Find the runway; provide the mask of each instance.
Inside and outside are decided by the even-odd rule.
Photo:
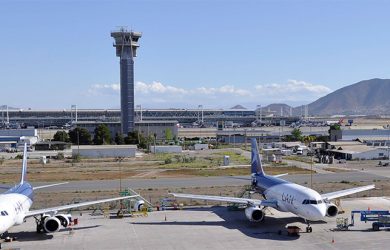
[[[170,187],[174,188],[189,187],[200,187],[223,186],[241,186],[250,184],[249,176],[222,176],[218,177],[204,177],[170,178],[144,179],[122,179],[122,187],[130,187],[134,189],[159,188],[163,188]],[[377,175],[366,172],[355,171],[357,172],[347,172],[324,174],[313,174],[313,183],[323,183],[347,181],[350,182],[359,182],[363,181],[372,182],[376,180],[388,180],[387,177]],[[64,185],[52,187],[49,189],[54,192],[69,191],[75,191],[82,190],[86,191],[99,190],[114,190],[119,189],[120,181],[119,179],[117,180],[105,180],[83,181],[74,181]],[[303,175],[289,175],[282,177],[285,179],[295,183],[302,184],[310,182],[310,175],[307,174]],[[43,185],[48,183],[33,183],[33,185]]]

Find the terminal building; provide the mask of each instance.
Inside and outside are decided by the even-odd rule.
[[[139,109],[134,111],[135,121],[176,121],[182,126],[187,127],[197,126],[202,123],[208,127],[217,126],[217,122],[231,123],[232,125],[245,126],[252,126],[252,123],[258,121],[259,118],[257,110],[237,109],[147,109]],[[57,127],[60,128],[71,125],[71,123],[76,121],[76,111],[71,109],[63,110],[9,110],[9,123],[14,124],[22,124],[25,126],[33,126],[37,128]],[[84,122],[121,122],[121,111],[118,109],[77,109],[77,121]],[[274,115],[270,113],[263,112],[264,116],[260,119],[263,124],[268,124],[279,125],[281,121],[285,121],[286,126],[298,121],[301,117],[282,117]]]
[[[169,130],[172,136],[178,138],[178,121],[164,121],[160,120],[158,121],[141,121],[135,122],[134,128],[135,127],[134,131],[136,131],[141,134],[145,137],[153,137],[156,135],[156,140],[165,140],[167,135],[167,131]],[[114,138],[117,133],[121,133],[121,122],[95,122],[87,121],[85,122],[81,122],[73,123],[72,128],[78,127],[87,129],[90,134],[94,137],[94,131],[96,127],[100,124],[105,124],[109,129],[111,133],[111,138]]]

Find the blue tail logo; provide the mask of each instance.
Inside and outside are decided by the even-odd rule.
[[[257,140],[254,138],[252,138],[251,141],[251,173],[254,174],[265,175],[262,165],[259,153],[257,144]]]

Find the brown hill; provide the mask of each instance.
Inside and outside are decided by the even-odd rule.
[[[310,115],[333,115],[337,114],[350,115],[369,115],[390,114],[390,79],[372,79],[370,80],[366,80],[344,87],[316,100],[308,105],[308,111]],[[301,106],[294,108],[294,114],[300,114],[301,110]]]

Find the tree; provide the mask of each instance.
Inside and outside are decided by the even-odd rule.
[[[296,141],[301,141],[302,139],[302,131],[301,133],[300,129],[296,128],[292,130],[291,135],[291,140]]]
[[[304,136],[302,137],[303,141],[307,144],[311,144],[309,143],[316,141],[317,137],[313,135],[307,135],[309,136]]]
[[[165,136],[167,141],[171,141],[173,138],[172,130],[170,128],[166,128],[165,131]]]
[[[330,135],[330,131],[333,130],[341,130],[340,124],[338,123],[330,125],[330,127],[328,131]]]
[[[58,131],[54,134],[53,139],[55,141],[69,142],[70,140],[68,133],[65,131]]]
[[[138,139],[138,135],[137,131],[134,132],[130,132],[127,134],[129,135],[124,138],[125,145],[126,144],[137,144],[139,143]]]
[[[154,140],[154,137],[155,136],[151,135],[148,137],[144,136],[141,134],[140,133],[139,147],[145,149],[149,148],[148,147],[148,145],[152,144]]]
[[[336,141],[342,137],[341,128],[339,123],[335,124],[330,125],[330,127],[328,131],[329,135],[330,142],[331,141]]]
[[[110,144],[111,140],[111,136],[110,131],[107,125],[103,124],[101,124],[97,126],[94,131],[94,138],[93,140],[96,145]]]
[[[115,143],[118,145],[122,145],[126,143],[125,142],[123,135],[120,133],[116,133],[115,137],[114,141],[115,139]]]
[[[87,129],[83,128],[76,127],[75,129],[69,131],[69,135],[70,141],[74,144],[86,145],[90,145],[92,140],[92,139],[91,135]]]

